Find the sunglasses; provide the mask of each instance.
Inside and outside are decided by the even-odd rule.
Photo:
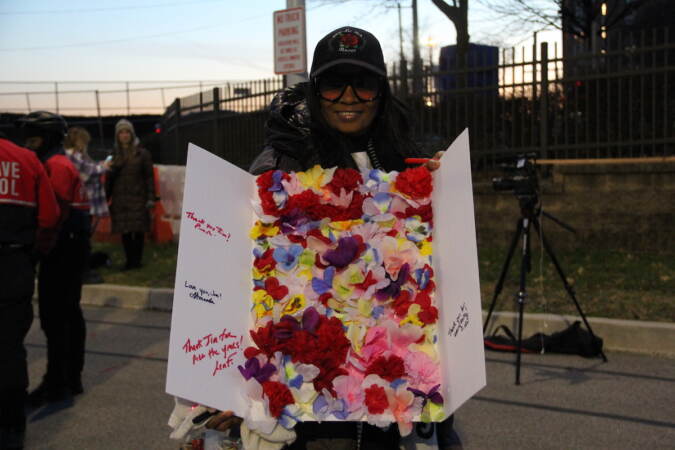
[[[330,102],[337,103],[344,95],[348,86],[352,88],[353,93],[360,102],[371,102],[376,100],[380,97],[382,89],[382,79],[375,75],[366,74],[354,77],[348,77],[336,75],[329,75],[317,78],[316,83],[317,92],[320,98]]]

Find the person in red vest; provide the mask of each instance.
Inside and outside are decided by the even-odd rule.
[[[67,128],[65,120],[59,115],[39,110],[19,119],[18,124],[25,140],[25,145],[35,152],[44,165],[61,208],[60,229],[55,246],[40,262],[38,281],[38,298],[41,326],[47,339],[47,369],[41,384],[27,397],[30,407],[37,407],[47,402],[60,401],[83,392],[81,374],[84,364],[85,337],[86,333],[84,317],[80,306],[83,272],[86,264],[88,239],[90,231],[89,204],[78,171],[64,153],[63,142]]]
[[[26,352],[23,342],[33,320],[32,298],[34,289],[35,267],[35,253],[45,253],[53,243],[60,210],[45,169],[34,153],[0,137],[0,349],[0,366],[2,370],[0,377],[0,449],[23,449],[26,424],[24,406],[28,384]]]

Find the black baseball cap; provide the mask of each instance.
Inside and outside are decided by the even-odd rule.
[[[387,76],[386,67],[380,43],[372,33],[355,27],[345,26],[332,31],[319,41],[315,49],[309,78],[314,78],[331,67],[343,64],[350,64],[362,67],[381,76]]]

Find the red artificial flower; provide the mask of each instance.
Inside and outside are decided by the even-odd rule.
[[[251,330],[250,334],[253,341],[261,352],[270,357],[279,349],[279,345],[277,339],[274,334],[274,326],[272,322],[268,322],[264,327],[261,327],[256,330]]]
[[[320,197],[311,190],[305,190],[299,194],[293,195],[288,198],[284,211],[286,213],[291,213],[295,210],[301,211],[312,220],[317,220],[321,217],[316,217],[313,213],[313,209],[319,205]]]
[[[286,405],[294,403],[294,399],[288,387],[282,383],[273,381],[267,381],[262,384],[264,394],[268,399],[270,412],[273,417],[278,418]]]
[[[389,406],[389,404],[385,390],[381,387],[376,385],[372,385],[365,389],[365,401],[369,414],[382,414]]]
[[[261,257],[257,257],[254,261],[254,266],[259,272],[266,273],[276,268],[276,261],[274,260],[273,253],[273,249],[267,249]]]
[[[348,193],[355,190],[363,181],[361,174],[357,170],[349,168],[337,169],[334,173],[331,182],[326,185],[335,195],[340,195],[341,189],[343,189]]]
[[[435,323],[438,319],[438,310],[435,306],[430,306],[424,309],[418,313],[418,317],[421,322],[427,325]]]
[[[368,367],[365,373],[366,375],[375,374],[388,381],[391,382],[398,378],[402,378],[405,374],[405,368],[403,359],[395,355],[390,355],[389,357],[381,356],[375,359]]]
[[[350,342],[345,336],[341,321],[335,317],[329,318],[320,315],[320,322],[314,333],[310,333],[305,330],[296,331],[288,341],[284,342],[281,351],[285,354],[291,355],[293,361],[314,365],[319,368],[320,372],[313,382],[316,390],[320,392],[324,387],[334,394],[332,382],[335,377],[348,374],[341,366],[346,362],[347,354],[351,346]]]
[[[287,287],[283,285],[280,285],[278,279],[275,277],[270,277],[265,280],[265,291],[275,300],[280,300],[287,295],[289,291]]]
[[[399,296],[395,300],[392,305],[394,309],[396,316],[403,317],[407,315],[408,309],[412,303],[411,296],[410,292],[406,290],[402,290]]]
[[[395,214],[398,218],[405,218],[415,216],[419,216],[422,222],[427,222],[433,225],[433,212],[431,204],[427,204],[419,207],[420,208],[414,208],[410,206],[406,208],[405,212],[399,212]]]
[[[366,275],[364,281],[360,283],[354,284],[355,287],[364,291],[365,291],[372,285],[377,283],[377,279],[376,281],[373,276],[372,271],[369,270]]]
[[[330,298],[332,298],[332,294],[328,292],[325,293],[320,295],[318,299],[320,303],[322,303],[324,306],[328,306],[327,303]]]
[[[419,304],[420,305],[422,309],[427,308],[432,305],[431,304],[431,299],[427,292],[420,292],[416,295],[415,299],[415,303]]]
[[[398,191],[414,199],[423,198],[428,197],[431,193],[433,188],[432,183],[432,176],[428,169],[424,166],[418,166],[420,167],[406,169],[396,177],[395,186]]]
[[[307,246],[306,239],[304,236],[292,234],[287,234],[286,237],[293,243],[302,245],[304,249]]]
[[[261,189],[268,190],[273,184],[273,174],[275,170],[269,170],[257,176],[256,182],[257,186]]]
[[[252,358],[262,353],[259,348],[254,347],[250,346],[252,347],[247,347],[244,351],[244,355],[247,360]]]
[[[261,201],[261,206],[265,214],[275,216],[279,215],[279,211],[273,197],[273,193],[269,191],[260,189],[259,192],[259,197]]]
[[[427,294],[433,292],[435,289],[435,282],[432,280],[430,280],[427,284],[427,285],[422,292],[427,293]]]

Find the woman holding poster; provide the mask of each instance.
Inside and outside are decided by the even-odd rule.
[[[418,156],[418,151],[410,135],[410,125],[404,105],[392,95],[388,83],[385,63],[379,42],[370,32],[353,27],[342,27],[330,33],[319,41],[315,50],[309,81],[287,89],[280,93],[271,104],[264,149],[251,165],[250,172],[257,175],[272,171],[313,173],[321,168],[348,168],[360,171],[375,169],[386,171],[403,171],[407,168],[406,159]],[[364,422],[351,422],[347,421],[299,422],[290,430],[279,425],[270,431],[252,430],[244,424],[240,430],[246,448],[282,449],[295,450],[329,448],[333,450],[361,448],[391,450],[403,445],[397,424],[381,428]],[[207,421],[207,428],[224,431],[240,424],[242,420],[226,410]],[[439,438],[439,448],[462,448],[452,429],[452,416],[438,427],[437,435],[454,436],[455,440]],[[251,377],[261,378],[266,368],[248,365],[240,369],[247,380]],[[436,170],[440,165],[440,153],[431,160],[423,160],[428,170]],[[305,314],[302,327],[312,321],[311,314]],[[320,289],[324,280],[315,280],[314,290]],[[335,261],[331,260],[332,266],[347,267]],[[337,198],[348,197],[338,189]],[[434,393],[430,392],[425,395],[433,399]],[[405,448],[415,448],[413,443]],[[284,180],[274,180],[279,184]]]

